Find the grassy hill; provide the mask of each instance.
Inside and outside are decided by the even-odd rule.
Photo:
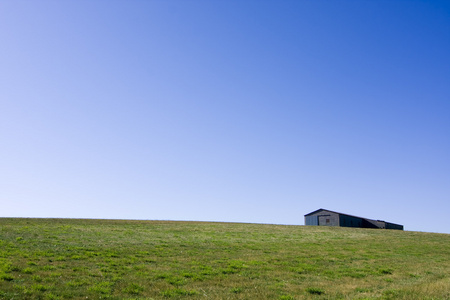
[[[179,298],[194,299],[450,299],[450,235],[442,234],[366,229],[224,223],[106,220],[47,219],[23,219],[1,218],[0,223],[0,299],[175,299]]]

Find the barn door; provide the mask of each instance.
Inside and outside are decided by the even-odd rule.
[[[331,216],[329,215],[320,215],[319,214],[318,219],[319,226],[331,226]]]

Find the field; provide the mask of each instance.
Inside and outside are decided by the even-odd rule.
[[[272,225],[225,223],[151,221],[54,219],[24,219],[0,218],[0,299],[232,299],[450,299],[450,235],[388,230]]]

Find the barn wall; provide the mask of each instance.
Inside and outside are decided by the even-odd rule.
[[[339,226],[339,214],[327,211],[321,211],[316,214],[318,218],[318,225],[321,226]]]
[[[340,221],[339,226],[346,227],[357,227],[361,228],[363,224],[363,220],[362,218],[346,215],[340,215]]]
[[[384,229],[385,227],[385,223],[384,221],[380,221],[368,219],[364,219],[363,222],[363,228],[379,228]]]
[[[339,214],[328,212],[322,212],[318,217],[319,226],[339,226]]]
[[[339,226],[339,214],[324,210],[323,210],[307,216],[305,216],[305,225],[310,225],[329,226]]]
[[[318,219],[317,215],[313,215],[311,216],[305,216],[305,225],[316,226],[318,225]]]

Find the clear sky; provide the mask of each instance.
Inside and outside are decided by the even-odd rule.
[[[189,1],[0,1],[0,217],[47,217],[187,220],[268,223],[304,225],[304,214],[320,208],[403,224],[406,230],[450,233],[450,1],[356,1],[267,1],[263,0]]]

